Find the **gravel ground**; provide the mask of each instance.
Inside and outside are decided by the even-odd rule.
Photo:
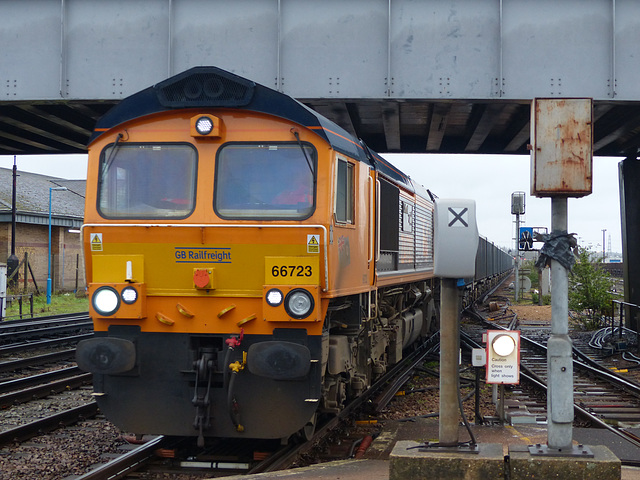
[[[106,454],[118,452],[126,442],[121,431],[103,418],[84,422],[76,426],[38,437],[20,445],[0,448],[0,480],[61,480],[73,475],[84,473],[89,466],[99,461]],[[404,388],[405,395],[395,397],[380,417],[394,420],[437,412],[439,405],[439,381],[435,376],[419,371]],[[63,409],[91,401],[91,386],[4,410],[0,415],[0,432],[35,419],[52,414]],[[548,337],[548,323],[551,317],[550,306],[519,305],[508,307],[533,330],[540,330],[540,337]],[[491,386],[482,382],[480,408],[482,416],[496,416],[496,409],[491,400]],[[199,477],[158,472],[139,474],[136,478],[147,480],[192,480]],[[475,396],[471,396],[464,404],[465,414],[469,422],[474,423]],[[438,361],[426,364],[428,369],[437,370]],[[464,396],[473,389],[467,387],[462,390]],[[472,378],[474,373],[470,370],[465,376]],[[406,393],[418,389],[424,390],[414,393]],[[591,335],[591,333],[575,333],[581,335]],[[206,474],[198,478],[207,478]]]
[[[121,437],[121,432],[111,424],[104,420],[97,419],[83,422],[74,427],[70,427],[50,434],[36,437],[25,443],[15,446],[6,446],[0,450],[0,480],[60,480],[74,474],[81,474],[85,473],[87,466],[94,464],[103,454],[116,452],[119,445],[125,444]]]
[[[396,420],[439,412],[439,379],[433,376],[421,373],[415,376],[409,381],[404,390],[405,394],[394,398],[380,416],[381,419],[387,419]],[[480,399],[480,413],[483,417],[496,415],[495,405],[491,401],[491,387],[483,383],[484,372],[481,376]],[[475,422],[475,395],[472,395],[469,399],[463,402],[466,419],[471,423]],[[463,398],[473,390],[472,386],[467,387],[463,385],[461,389]],[[463,376],[474,380],[474,373],[468,372]],[[428,367],[437,370],[437,361]],[[411,390],[422,390],[426,390],[410,394]]]
[[[84,421],[78,425],[36,437],[24,443],[0,447],[0,480],[13,480],[17,479],[34,480],[60,480],[70,475],[84,473],[88,465],[95,463],[102,454],[116,451],[118,446],[124,443],[117,428],[103,419]],[[64,392],[60,394],[14,406],[3,410],[0,416],[0,431],[5,431],[92,401],[92,387],[84,387],[80,389]]]
[[[93,388],[89,386],[76,390],[72,390],[48,397],[13,406],[3,410],[0,416],[0,431],[5,431],[15,427],[23,425],[35,420],[49,416],[71,408],[83,405],[92,401],[91,393]]]

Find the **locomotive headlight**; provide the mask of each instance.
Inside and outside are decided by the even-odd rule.
[[[268,305],[273,307],[277,307],[282,303],[283,299],[283,295],[280,290],[276,288],[272,288],[266,293],[265,299]]]
[[[214,123],[212,119],[208,117],[204,116],[197,119],[195,125],[196,131],[201,135],[208,135],[212,131],[214,127]]]
[[[298,319],[304,318],[310,315],[314,307],[314,301],[312,295],[307,290],[301,289],[295,289],[288,293],[285,299],[285,311],[292,317]]]
[[[128,286],[121,291],[121,295],[122,301],[126,304],[130,305],[134,303],[135,303],[138,298],[138,293],[137,291],[134,287]]]
[[[118,309],[120,305],[120,297],[115,289],[109,286],[104,286],[97,289],[93,295],[92,302],[93,307],[97,313],[104,316],[108,316],[114,314]]]
[[[516,346],[516,341],[510,335],[502,334],[504,335],[499,335],[494,338],[491,344],[494,352],[498,355],[504,357],[509,356],[515,350]]]

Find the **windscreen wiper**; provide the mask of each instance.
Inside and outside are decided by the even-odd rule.
[[[311,174],[315,177],[312,165],[310,159],[309,159],[306,151],[300,139],[299,134],[296,128],[291,128],[291,132],[295,137],[297,141],[297,142],[300,147],[310,169]]]

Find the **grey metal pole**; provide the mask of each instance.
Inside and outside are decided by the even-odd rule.
[[[443,278],[441,282],[440,347],[440,376],[439,383],[440,387],[439,406],[439,444],[445,446],[454,446],[458,445],[459,409],[458,403],[459,385],[459,351],[460,347],[459,334],[459,323],[458,294],[456,285],[457,279]]]
[[[568,333],[568,271],[558,262],[552,259],[551,264],[552,287],[551,292],[552,315],[551,332],[548,342],[548,393],[547,397],[548,419],[548,447],[556,449],[572,449],[573,395],[573,378],[572,343]],[[552,197],[552,235],[567,231],[568,226],[567,215],[567,206],[568,202],[566,197]]]
[[[51,241],[52,233],[51,235],[52,225],[52,193],[53,187],[49,187],[49,203],[48,226],[48,263],[47,278],[46,301],[47,305],[51,303],[52,284],[51,277]]]
[[[16,254],[16,208],[17,176],[17,164],[16,157],[14,154],[14,161],[12,173],[13,173],[12,179],[13,179],[11,216],[11,251],[10,255],[7,259],[7,274],[10,278],[13,274],[13,277],[8,286],[17,286],[19,277],[16,271],[19,265],[19,260]]]
[[[514,286],[515,296],[515,303],[517,303],[519,296],[518,292],[519,288],[519,231],[520,223],[519,214],[516,214],[516,231],[515,238],[516,236],[515,249],[516,254],[515,267],[515,282]]]

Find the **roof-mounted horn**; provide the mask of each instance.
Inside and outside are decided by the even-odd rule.
[[[169,108],[216,107],[239,107],[247,105],[253,97],[255,83],[215,67],[195,67],[160,83],[154,86],[160,105]]]

